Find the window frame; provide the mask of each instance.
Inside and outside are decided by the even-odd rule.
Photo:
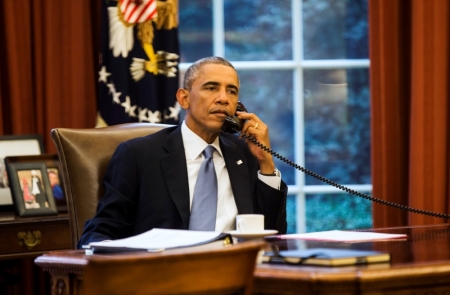
[[[238,70],[288,70],[293,72],[293,96],[300,99],[293,99],[294,127],[294,132],[295,136],[294,141],[295,154],[293,161],[301,166],[305,165],[304,127],[303,86],[303,73],[305,70],[328,69],[370,69],[370,59],[355,59],[303,60],[303,54],[302,1],[296,0],[291,0],[292,42],[292,47],[293,56],[292,60],[268,61],[233,61],[233,66]],[[305,185],[305,174],[297,169],[295,171],[295,185],[288,185],[288,191],[290,196],[295,196],[296,200],[296,228],[298,233],[306,232],[306,194],[326,194],[345,193],[339,189],[328,185]],[[213,24],[213,55],[225,57],[225,38],[224,15],[224,0],[212,0]],[[372,184],[357,185],[353,184],[342,184],[349,188],[362,193],[372,193]],[[190,64],[190,63],[180,63],[179,68],[182,76]]]

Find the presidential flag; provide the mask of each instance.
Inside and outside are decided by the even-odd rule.
[[[178,33],[178,0],[159,1],[155,0],[103,0],[102,12],[100,65],[98,75],[98,106],[97,127],[133,122],[141,122],[178,124],[180,108],[175,97],[178,86],[178,68],[179,56]]]

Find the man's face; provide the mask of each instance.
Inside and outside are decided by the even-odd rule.
[[[50,173],[48,174],[50,183],[52,187],[58,184],[58,179],[57,175],[53,173]]]
[[[190,90],[185,92],[187,104],[181,106],[187,110],[186,119],[186,124],[190,129],[208,142],[209,139],[220,133],[225,117],[234,115],[237,106],[239,89],[239,83],[237,74],[234,69],[228,66],[213,64],[206,64],[200,68],[198,77],[194,81]]]

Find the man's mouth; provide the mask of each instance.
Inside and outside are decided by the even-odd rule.
[[[229,116],[228,112],[225,110],[217,109],[219,110],[215,110],[210,113],[214,114],[218,114],[218,115],[222,114],[227,117]]]

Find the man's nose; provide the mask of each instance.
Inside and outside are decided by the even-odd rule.
[[[229,101],[229,99],[228,94],[226,90],[221,90],[220,92],[219,90],[217,101],[221,103],[228,103]]]

